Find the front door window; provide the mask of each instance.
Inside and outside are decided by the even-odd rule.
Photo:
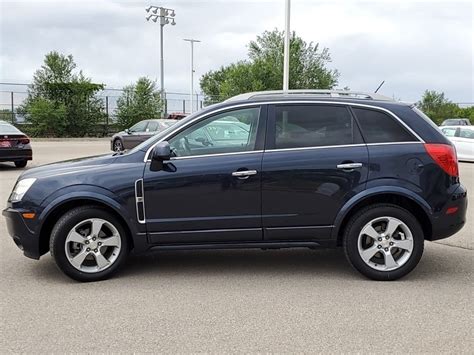
[[[193,156],[251,151],[255,149],[260,108],[245,108],[219,114],[205,119],[189,127],[169,140],[173,157]]]

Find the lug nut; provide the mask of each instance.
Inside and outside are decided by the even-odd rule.
[[[387,251],[390,249],[386,248],[383,250]]]
[[[86,239],[85,244],[89,244],[89,241],[87,240]]]
[[[94,242],[96,239],[95,235],[92,239]]]
[[[89,248],[87,248],[86,251],[88,252],[92,249]]]
[[[378,241],[382,241],[382,238],[380,237],[379,236]]]
[[[388,240],[389,238],[389,236],[386,236],[385,239]]]
[[[94,252],[98,252],[98,249],[94,249]]]
[[[395,244],[392,242],[390,242],[390,245],[393,246]]]
[[[98,242],[98,245],[101,246],[103,244],[100,242]]]
[[[380,245],[378,245],[378,249],[381,249],[383,247]]]

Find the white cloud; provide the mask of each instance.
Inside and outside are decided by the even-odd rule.
[[[461,102],[474,101],[473,88],[473,6],[471,1],[314,1],[292,0],[292,28],[307,41],[313,41],[329,48],[333,58],[331,66],[341,71],[340,86],[348,86],[356,90],[373,90],[382,80],[386,81],[382,92],[406,100],[417,100],[425,89],[443,90],[450,99]],[[54,50],[73,55],[79,67],[97,82],[102,82],[112,87],[119,87],[130,83],[144,75],[156,79],[159,71],[159,26],[145,21],[145,8],[151,1],[9,1],[1,0],[0,22],[0,82],[28,82],[41,63],[45,53]],[[175,9],[177,26],[165,26],[165,52],[166,88],[171,91],[187,92],[189,84],[189,45],[181,39],[192,37],[203,41],[195,45],[196,80],[207,71],[246,58],[247,43],[265,30],[283,27],[284,13],[284,1],[183,1],[159,3]]]

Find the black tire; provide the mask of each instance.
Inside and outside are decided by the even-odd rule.
[[[120,138],[116,138],[113,142],[113,150],[117,152],[120,152],[124,150],[123,143],[121,139]]]
[[[15,161],[14,163],[17,168],[22,168],[26,167],[27,163],[27,160],[22,160],[18,161]]]
[[[396,205],[390,204],[376,204],[362,209],[358,212],[350,219],[344,232],[343,246],[346,257],[352,267],[370,279],[384,281],[389,281],[398,279],[406,275],[414,269],[420,260],[422,256],[424,248],[424,238],[423,231],[417,219],[407,210]],[[398,219],[406,225],[411,232],[413,239],[413,248],[404,264],[393,270],[387,271],[383,271],[377,270],[367,264],[362,258],[359,252],[359,235],[364,227],[371,221],[381,217],[390,217]]]
[[[62,271],[71,278],[78,281],[87,282],[103,280],[108,278],[114,274],[124,262],[128,254],[129,250],[128,240],[126,231],[119,220],[115,216],[104,209],[96,206],[83,206],[72,209],[59,218],[52,231],[50,241],[50,252],[58,267]],[[69,262],[65,249],[67,234],[79,223],[90,218],[99,218],[104,220],[113,225],[117,230],[119,234],[121,245],[118,255],[111,265],[102,271],[92,272],[84,272],[77,269]]]

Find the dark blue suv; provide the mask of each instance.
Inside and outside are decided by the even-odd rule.
[[[411,105],[393,101],[375,94],[329,91],[251,92],[207,108],[185,119],[127,152],[53,164],[28,170],[19,177],[4,212],[9,232],[26,256],[36,259],[49,251],[62,271],[76,280],[89,281],[104,279],[114,273],[124,261],[129,251],[142,252],[150,248],[165,250],[216,248],[233,248],[342,247],[351,265],[367,277],[378,280],[394,280],[407,274],[416,266],[422,255],[425,241],[449,237],[461,229],[466,221],[467,192],[460,183],[455,149],[428,117]]]

